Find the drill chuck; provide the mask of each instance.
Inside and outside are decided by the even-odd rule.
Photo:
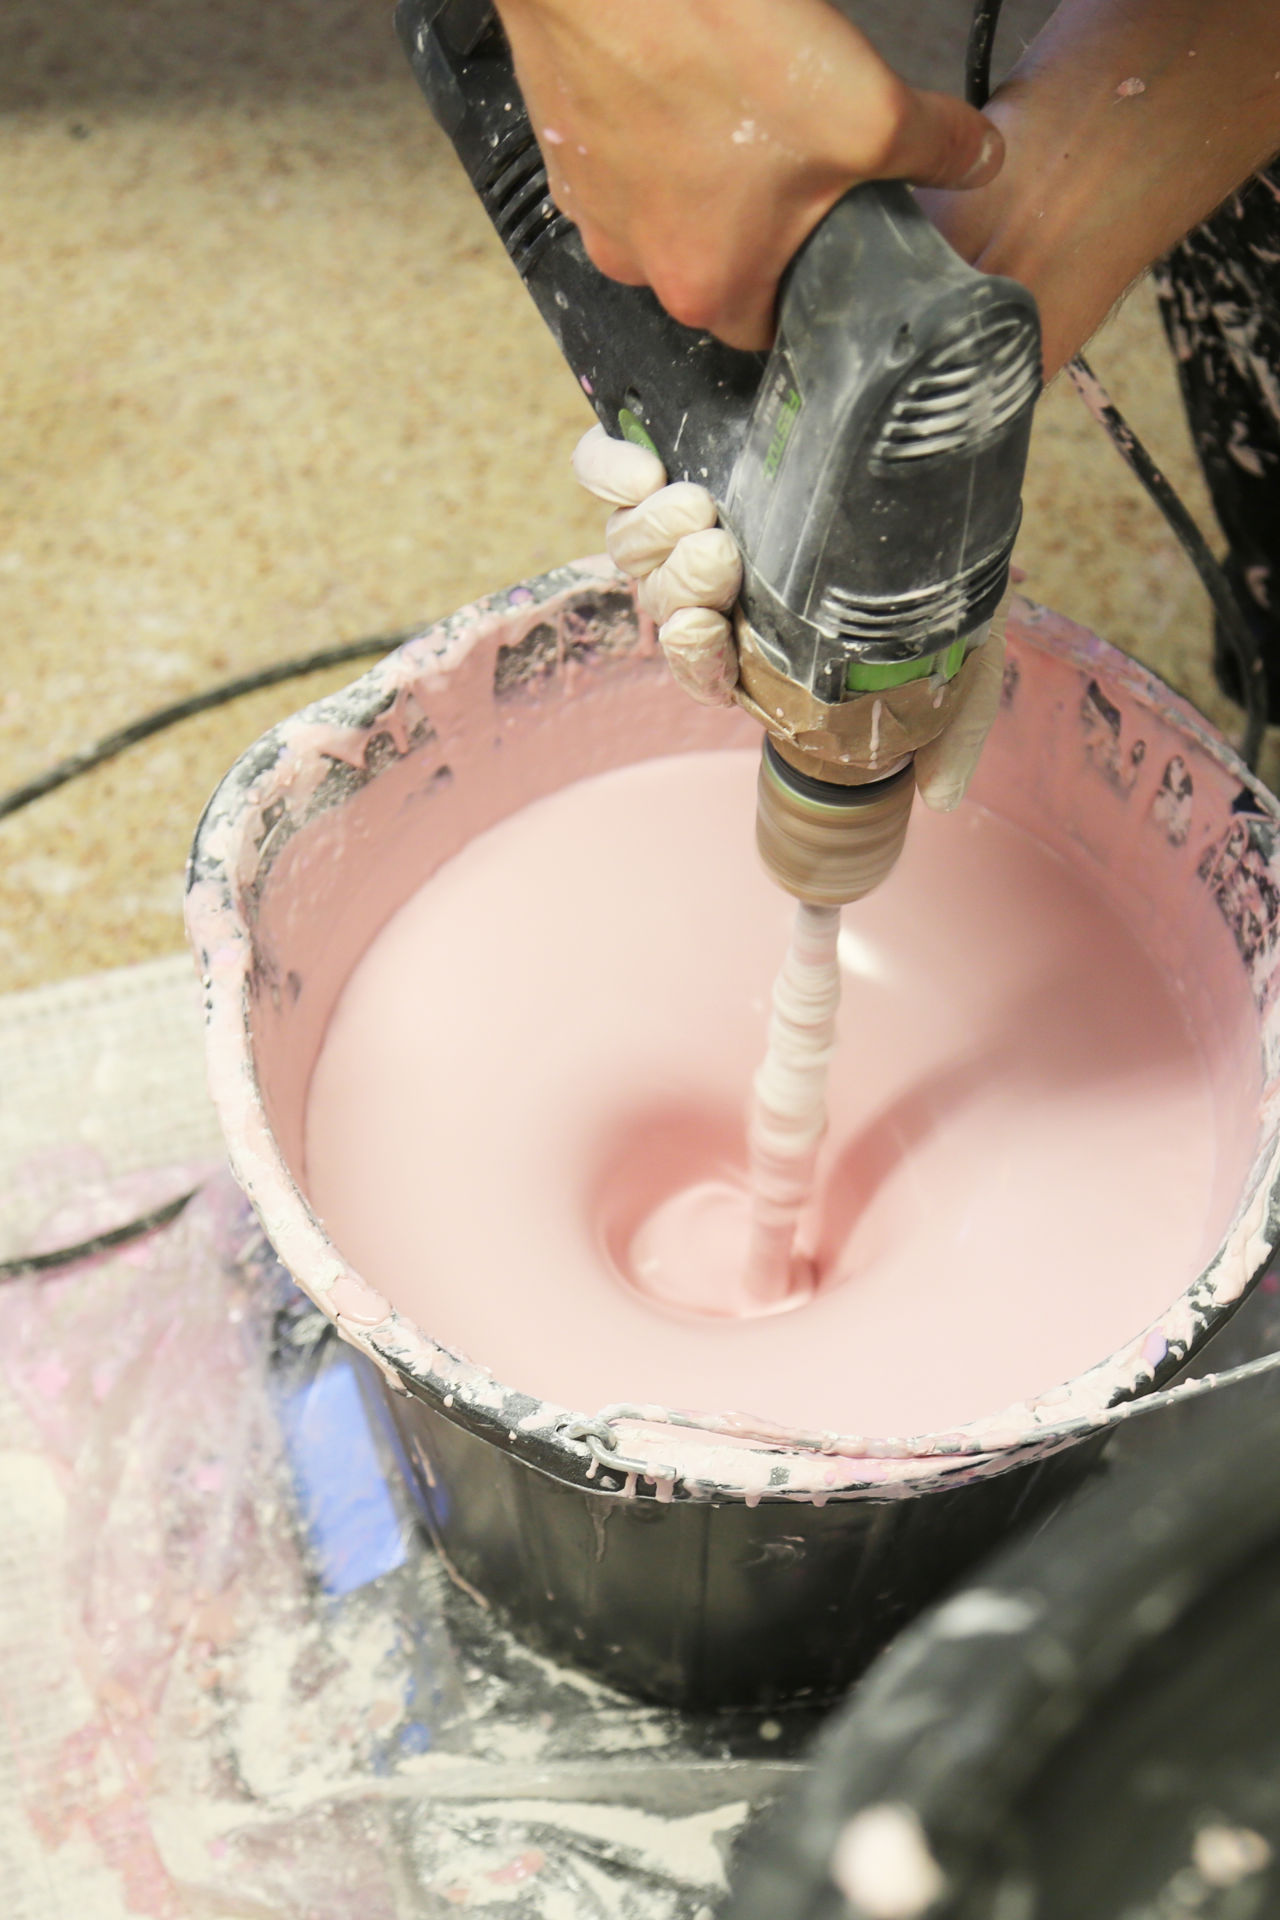
[[[804,772],[784,758],[774,738],[766,734],[758,782],[757,847],[764,866],[774,880],[797,899],[816,906],[842,906],[862,898],[882,883],[895,865],[904,842],[915,790],[914,769],[910,763],[888,778],[854,786],[833,783]]]

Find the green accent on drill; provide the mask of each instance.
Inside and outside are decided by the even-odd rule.
[[[935,675],[949,681],[958,670],[964,658],[965,644],[962,636],[948,648],[937,653],[910,660],[890,663],[865,663],[850,661],[846,671],[846,689],[851,692],[879,692]]]
[[[618,421],[623,438],[646,449],[661,458],[657,447],[640,420],[630,409],[624,407],[619,410]]]
[[[781,465],[792,430],[803,404],[799,390],[793,387],[788,390],[782,400],[764,463],[764,477],[771,481],[775,478]]]

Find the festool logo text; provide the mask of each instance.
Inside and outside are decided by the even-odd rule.
[[[794,425],[802,404],[799,391],[791,387],[784,396],[773,431],[764,466],[765,477],[770,480],[776,477]]]

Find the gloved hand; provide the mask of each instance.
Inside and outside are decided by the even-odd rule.
[[[597,424],[579,441],[572,458],[576,478],[593,494],[615,509],[606,526],[606,547],[616,566],[637,580],[640,605],[658,625],[658,637],[676,682],[702,705],[731,705],[739,672],[729,613],[741,587],[741,559],[732,536],[717,524],[717,509],[709,491],[690,482],[668,483],[659,457],[642,447],[612,438]],[[922,800],[935,811],[950,812],[963,800],[999,705],[1003,673],[1007,595],[992,621],[987,641],[969,653],[959,673],[955,711],[947,729],[915,755],[916,781]]]
[[[733,536],[719,526],[716,504],[707,489],[685,481],[667,485],[666,471],[656,454],[634,443],[612,439],[598,423],[579,442],[571,459],[576,477],[586,489],[616,509],[606,524],[606,547],[616,566],[638,580],[638,601],[658,627],[660,642],[677,683],[702,705],[732,705],[738,670],[729,613],[740,591],[742,568]]]

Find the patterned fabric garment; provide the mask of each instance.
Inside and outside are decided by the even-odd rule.
[[[1261,646],[1269,674],[1271,719],[1280,719],[1280,164],[1279,160],[1253,178],[1180,243],[1154,271],[1162,317],[1175,357],[1192,436],[1229,549],[1228,572]],[[1219,638],[1215,644],[1215,668],[1224,690],[1238,698],[1239,679],[1233,656]]]

